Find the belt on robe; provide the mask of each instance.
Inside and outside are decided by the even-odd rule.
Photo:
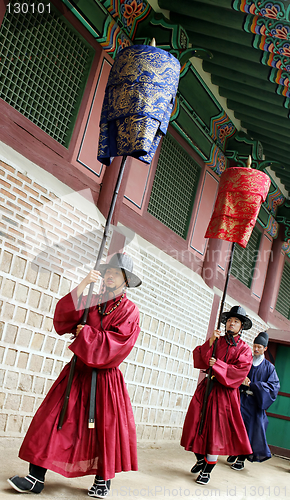
[[[217,382],[218,384],[218,381],[215,376],[216,375],[211,375],[211,381],[213,382]],[[210,377],[208,375],[208,374],[206,374],[206,378]]]
[[[92,372],[91,384],[90,399],[89,413],[88,428],[91,428],[89,429],[95,428],[95,415],[96,397],[96,393],[97,373],[97,369],[93,367]]]
[[[251,389],[244,390],[246,389],[240,389],[240,393],[241,392],[248,395],[252,396],[254,395],[253,391],[249,390]]]
[[[253,390],[252,392],[250,389],[240,389],[240,392],[247,394],[249,396],[254,396]],[[218,383],[218,381],[215,376],[216,375],[212,375],[211,378],[211,387],[210,391],[212,389],[213,385],[213,383]],[[208,376],[209,375],[205,376],[208,377]]]
[[[209,389],[208,393],[208,397],[209,396],[213,388],[214,384],[219,383],[215,376],[216,375],[212,375],[210,381]],[[206,378],[208,378],[209,377],[207,373]]]
[[[95,428],[95,415],[96,399],[96,395],[97,373],[97,369],[93,367],[92,372],[91,385],[90,398],[89,413],[88,428],[91,429]],[[104,314],[106,309],[107,301],[103,303],[103,305],[101,313],[101,326],[102,330],[104,330],[102,321],[102,317]]]

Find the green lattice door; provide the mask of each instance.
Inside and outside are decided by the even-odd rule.
[[[257,257],[258,259],[258,251],[261,237],[261,233],[258,229],[254,227],[251,236],[245,249],[238,245],[235,246],[231,274],[238,279],[243,283],[250,289],[252,283]]]
[[[280,390],[276,401],[270,406],[268,414],[269,424],[267,431],[267,439],[269,444],[287,450],[290,452],[290,379],[289,375],[290,371],[290,347],[285,345],[279,344],[277,348],[275,366],[280,382]]]
[[[150,199],[148,207],[148,212],[184,239],[186,239],[192,212],[194,200],[200,173],[200,167],[194,160],[168,132],[163,139]]]
[[[288,319],[290,318],[290,266],[288,262],[285,262],[281,279],[280,286],[276,306],[276,310]]]
[[[17,14],[14,9],[7,10],[0,28],[0,59],[1,63],[0,80],[0,97],[27,118],[61,144],[68,147],[91,66],[95,51],[87,42],[67,21],[50,2],[50,10],[46,9],[42,14],[35,9],[38,3],[28,0],[24,3],[27,9]]]

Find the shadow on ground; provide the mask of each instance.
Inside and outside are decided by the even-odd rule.
[[[141,442],[138,446],[139,471],[122,473],[116,475],[112,482],[112,487],[107,499],[126,499],[135,500],[151,498],[175,498],[180,499],[204,497],[238,500],[267,499],[286,500],[290,495],[290,460],[275,456],[262,464],[246,462],[245,470],[239,471],[232,470],[226,462],[226,457],[220,457],[217,465],[211,475],[211,482],[206,486],[202,486],[195,483],[196,475],[191,474],[190,470],[194,462],[194,455],[183,450],[177,442],[145,443]],[[37,497],[41,500],[75,500],[88,498],[87,491],[93,482],[93,476],[88,476],[81,478],[68,479],[48,470],[44,491]],[[13,475],[27,475],[28,465],[17,457],[21,439],[1,438],[0,443],[1,464],[0,481],[1,500],[12,500],[20,495],[10,487],[6,480]]]

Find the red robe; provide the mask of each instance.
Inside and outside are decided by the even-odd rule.
[[[138,307],[125,296],[118,307],[102,319],[104,331],[102,329],[97,305],[97,296],[93,299],[86,324],[69,347],[77,356],[77,360],[67,412],[62,429],[56,430],[62,406],[70,367],[70,363],[65,366],[36,413],[26,434],[19,453],[19,457],[34,464],[59,473],[66,477],[77,477],[92,474],[101,475],[105,480],[113,478],[116,472],[138,470],[137,459],[136,431],[130,399],[121,371],[118,367],[131,351],[140,332]],[[76,296],[76,289],[59,301],[56,307],[54,325],[58,334],[75,333],[76,327],[80,322],[85,304],[85,297],[79,310],[75,310]],[[96,429],[88,429],[90,386],[93,366],[97,368],[96,415]],[[106,309],[107,313],[117,303],[119,299],[108,301]]]
[[[250,348],[241,338],[236,346],[228,346],[224,335],[217,341],[216,362],[212,368],[212,373],[216,379],[208,398],[207,410],[202,435],[198,433],[199,429],[201,412],[207,380],[207,377],[199,384],[192,399],[185,419],[181,441],[181,445],[187,450],[202,454],[223,455],[246,455],[252,453],[251,447],[240,410],[240,397],[238,388],[244,380],[247,375],[252,363],[252,354]],[[194,362],[194,368],[208,370],[209,360],[212,355],[213,345],[210,347],[208,339],[202,346],[198,346],[193,352]]]

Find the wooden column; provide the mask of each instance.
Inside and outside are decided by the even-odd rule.
[[[270,313],[271,311],[270,306],[276,301],[274,295],[277,294],[277,281],[281,281],[281,273],[278,273],[277,270],[279,266],[279,262],[281,257],[281,252],[282,246],[284,242],[284,230],[280,225],[280,230],[277,239],[273,242],[271,259],[269,259],[269,263],[262,296],[261,298],[259,310],[259,316],[266,322],[268,322]]]
[[[8,2],[8,0],[7,1],[3,0],[0,0],[0,26],[1,26],[6,10],[6,6]]]
[[[112,198],[122,159],[122,157],[115,157],[110,166],[106,167],[105,173],[103,179],[100,193],[98,201],[97,206],[106,219],[107,217]],[[132,158],[127,157],[125,169],[120,188],[112,220],[112,225],[116,225],[119,219],[119,215],[122,205],[126,186],[130,169],[129,170],[129,166]]]
[[[218,280],[217,274],[218,270],[217,267],[221,260],[222,248],[223,244],[223,240],[214,238],[210,238],[209,241],[203,265],[202,276],[206,284],[212,289]]]

